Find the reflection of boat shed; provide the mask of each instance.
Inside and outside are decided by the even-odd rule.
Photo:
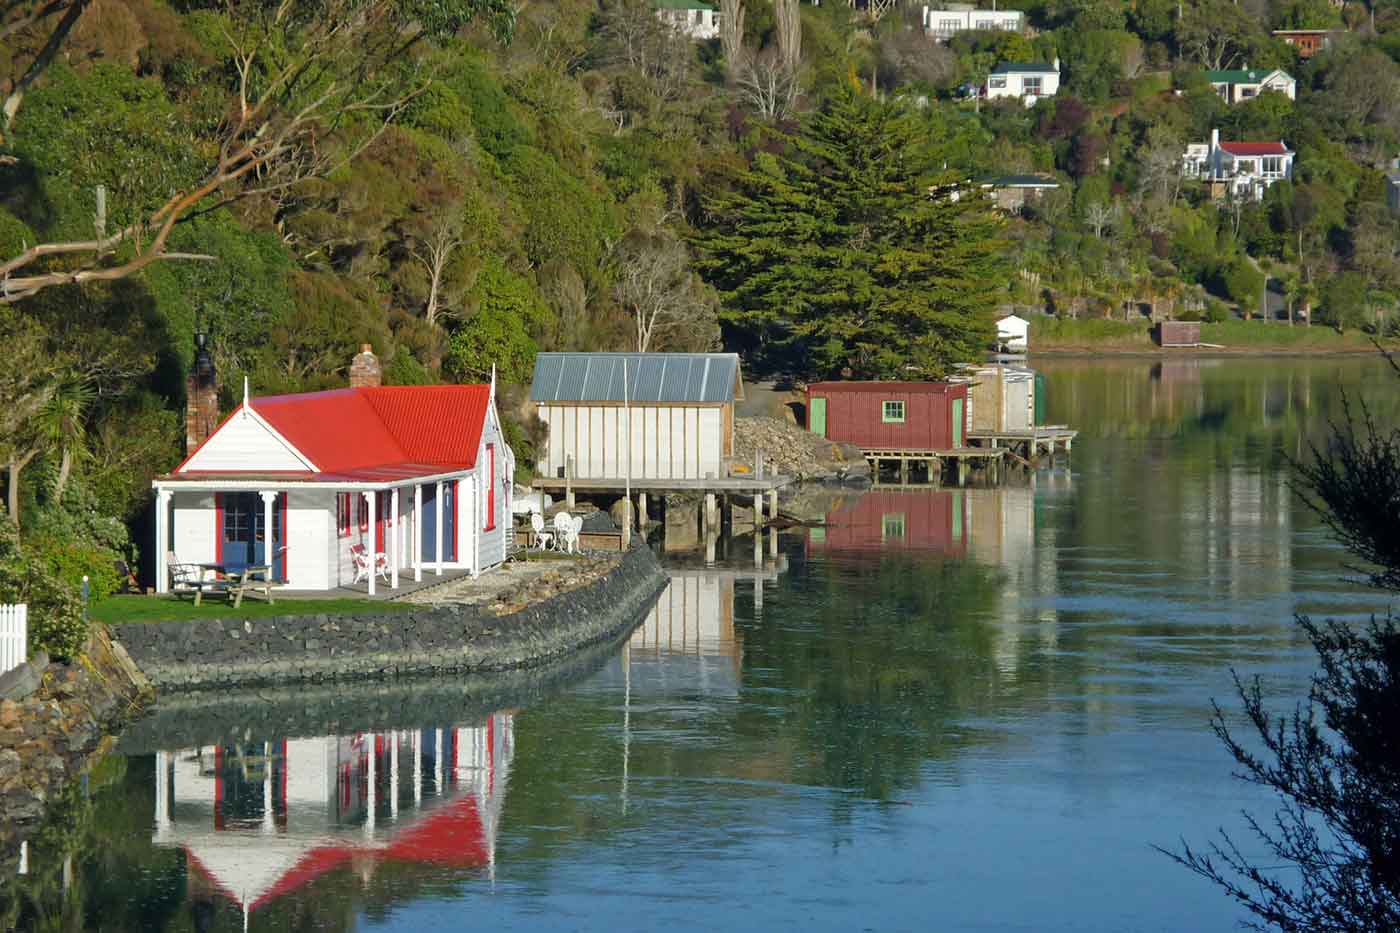
[[[538,353],[530,397],[550,433],[537,465],[543,477],[560,478],[571,461],[573,478],[585,480],[620,480],[628,473],[630,436],[630,474],[633,479],[700,479],[725,476],[725,460],[734,452],[734,401],[743,398],[739,359],[734,353]],[[624,405],[630,411],[630,432],[624,413]]]
[[[966,551],[969,519],[964,490],[899,490],[883,489],[869,492],[842,504],[827,515],[824,526],[810,528],[808,543],[809,554],[915,550],[962,556]]]

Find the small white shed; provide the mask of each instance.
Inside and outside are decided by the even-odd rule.
[[[634,479],[699,479],[725,476],[725,462],[734,452],[734,402],[743,398],[739,359],[736,353],[561,353],[538,353],[530,397],[548,430],[548,439],[540,451],[536,466],[541,475],[557,479],[572,462],[572,479],[620,481],[629,474]]]
[[[1003,352],[1023,353],[1028,351],[1028,341],[1029,321],[1014,314],[996,320],[998,349]]]

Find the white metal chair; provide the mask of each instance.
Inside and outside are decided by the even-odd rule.
[[[546,523],[542,514],[538,512],[531,512],[531,528],[530,545],[541,550],[547,550],[551,545],[554,536],[546,528]]]
[[[556,540],[556,548],[574,554],[578,549],[579,533],[582,527],[582,518],[572,516],[565,512],[561,512],[555,515],[554,526],[554,533]]]

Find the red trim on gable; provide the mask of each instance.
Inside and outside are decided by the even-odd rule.
[[[242,402],[236,409],[222,420],[196,447],[193,451],[189,452],[185,458],[171,473],[180,473],[194,456],[200,452],[232,419],[242,407]]]
[[[460,480],[453,480],[452,508],[454,512],[453,519],[453,548],[451,560],[458,563],[461,559],[460,540],[460,534],[462,523],[460,509]]]
[[[223,561],[224,527],[224,515],[223,494],[215,492],[215,535],[214,562],[221,565]]]

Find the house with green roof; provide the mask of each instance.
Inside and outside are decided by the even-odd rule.
[[[1283,94],[1291,100],[1296,99],[1296,79],[1281,70],[1246,69],[1210,70],[1205,73],[1212,86],[1226,103],[1233,104],[1252,99],[1266,91],[1273,91]]]
[[[653,6],[659,19],[692,39],[705,40],[717,38],[719,34],[719,22],[720,14],[715,6],[702,0],[652,0]]]

